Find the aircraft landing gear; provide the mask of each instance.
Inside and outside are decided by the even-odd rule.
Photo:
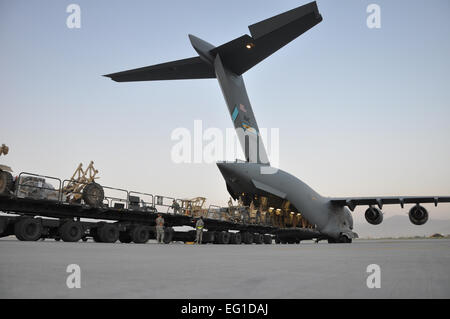
[[[344,235],[341,235],[338,239],[330,238],[328,238],[328,243],[352,243],[352,239]]]

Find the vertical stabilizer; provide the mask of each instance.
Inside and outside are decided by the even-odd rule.
[[[246,90],[243,77],[232,72],[226,69],[222,63],[220,55],[217,55],[214,62],[214,67],[217,79],[219,83],[240,142],[245,154],[246,161],[257,163],[269,164],[268,156],[262,142],[261,136],[259,130]]]

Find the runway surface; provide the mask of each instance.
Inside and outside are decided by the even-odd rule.
[[[159,245],[155,243],[138,244],[68,243],[51,241],[37,242],[21,242],[12,238],[0,239],[0,298],[445,298],[450,298],[450,240],[359,240],[349,245],[304,242],[298,245],[189,245],[181,244]],[[68,288],[65,281],[69,275],[66,271],[68,264],[79,264],[81,271],[81,288]],[[381,272],[381,288],[368,289],[366,282],[369,275],[366,271],[369,264],[379,264]]]

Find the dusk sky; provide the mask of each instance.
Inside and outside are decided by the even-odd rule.
[[[0,142],[10,146],[10,154],[0,158],[0,163],[12,166],[15,174],[24,171],[65,178],[70,177],[78,164],[94,160],[101,184],[181,198],[205,196],[210,204],[225,205],[229,197],[222,176],[214,163],[176,164],[171,160],[171,150],[176,142],[170,139],[173,130],[180,127],[193,130],[194,120],[203,120],[203,128],[231,129],[232,123],[216,79],[150,82],[116,83],[101,75],[196,56],[187,35],[193,34],[215,45],[220,45],[249,32],[247,26],[306,3],[298,0],[272,1],[251,0],[77,1],[36,1],[0,0],[0,41],[1,45],[0,74]],[[450,195],[450,4],[449,0],[433,1],[322,1],[318,0],[318,7],[323,17],[322,22],[244,74],[247,90],[260,128],[280,128],[279,167],[301,179],[323,196],[426,195]],[[73,2],[81,7],[81,29],[68,29],[66,7]],[[368,29],[366,7],[373,2],[381,7],[381,29]],[[431,219],[450,218],[450,204],[442,204],[436,208],[427,205]],[[396,206],[385,206],[387,216],[408,212]],[[363,221],[363,207],[354,214],[356,221]]]

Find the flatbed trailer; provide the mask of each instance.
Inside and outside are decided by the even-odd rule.
[[[173,241],[191,242],[195,241],[195,230],[187,231],[175,231],[173,227],[182,226],[188,226],[195,227],[196,220],[185,212],[170,212],[170,203],[174,198],[144,193],[134,192],[109,187],[105,188],[125,193],[125,198],[106,197],[104,204],[99,207],[93,207],[86,204],[82,201],[75,203],[65,201],[61,195],[64,182],[59,182],[60,188],[52,190],[56,195],[53,199],[31,198],[20,196],[17,191],[4,195],[0,195],[0,212],[6,213],[0,219],[0,237],[14,235],[20,240],[30,241],[48,238],[70,242],[92,239],[97,242],[145,243],[150,239],[156,238],[155,223],[157,216],[161,214],[165,222],[165,231],[164,242],[169,243]],[[274,238],[276,243],[298,243],[302,240],[313,239],[321,239],[321,234],[314,229],[300,228],[282,228],[271,225],[247,223],[208,217],[221,209],[216,206],[211,205],[203,219],[205,231],[203,237],[203,243],[226,244],[271,244]],[[135,195],[146,195],[150,201],[145,202]],[[20,173],[18,180],[22,174],[37,176],[42,176],[28,173]]]

